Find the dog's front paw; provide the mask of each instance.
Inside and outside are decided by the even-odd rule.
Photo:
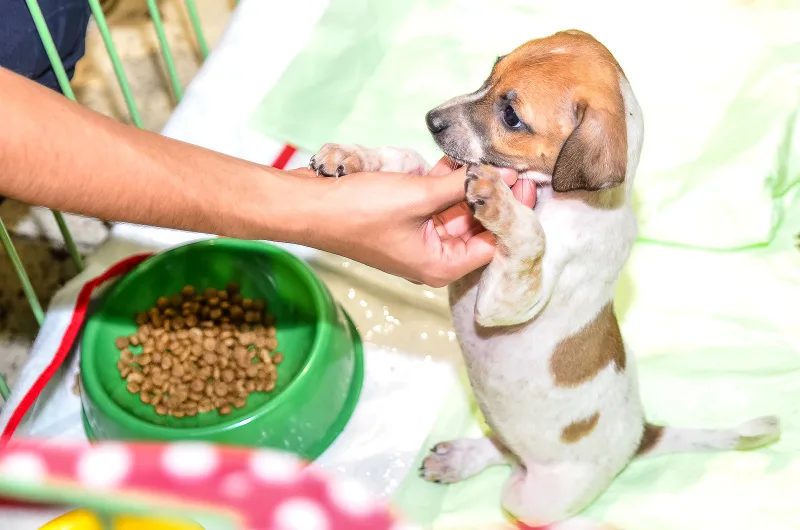
[[[324,145],[311,159],[309,167],[316,172],[318,176],[331,177],[337,178],[349,174],[366,170],[365,156],[362,149],[357,146],[347,145],[342,145],[329,143]]]
[[[513,200],[513,195],[508,187],[503,181],[498,170],[492,166],[478,165],[473,165],[468,168],[465,184],[467,203],[475,215],[485,228],[493,232],[502,230],[512,214],[509,198]]]

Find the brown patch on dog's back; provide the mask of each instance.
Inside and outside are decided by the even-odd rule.
[[[592,379],[611,362],[619,372],[624,371],[626,364],[624,345],[617,320],[613,310],[613,304],[609,303],[601,309],[596,317],[581,330],[564,340],[554,349],[550,361],[550,371],[553,376],[555,385],[561,387],[575,387]]]
[[[593,415],[585,419],[576,421],[563,428],[561,435],[561,442],[568,444],[572,444],[576,443],[590,434],[594,430],[598,423],[600,417],[599,412],[595,412]]]
[[[647,422],[644,427],[644,431],[635,455],[640,456],[644,455],[651,451],[656,446],[663,436],[664,428],[663,426],[654,425]]]

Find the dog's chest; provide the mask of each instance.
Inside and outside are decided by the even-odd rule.
[[[548,369],[548,358],[557,339],[548,337],[545,329],[536,329],[536,323],[528,323],[517,330],[481,328],[475,324],[474,312],[477,294],[477,285],[482,271],[476,271],[450,287],[453,326],[460,344],[470,380],[479,401],[486,399],[501,401],[518,399],[523,394],[529,399],[546,398],[553,386],[553,381]]]

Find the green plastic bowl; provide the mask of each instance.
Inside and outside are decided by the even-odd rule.
[[[326,287],[304,262],[275,246],[260,242],[225,239],[209,239],[175,248],[147,259],[107,291],[86,325],[81,347],[82,406],[87,437],[96,440],[178,441],[187,440],[273,448],[292,452],[308,460],[316,459],[340,434],[353,412],[363,383],[363,352],[360,338],[350,319],[334,301]],[[238,282],[245,297],[266,299],[270,313],[275,314],[278,343],[285,360],[278,366],[278,379],[273,392],[250,394],[246,406],[224,417],[215,411],[181,419],[156,414],[152,406],[143,404],[138,396],[128,392],[116,366],[120,354],[114,345],[115,337],[131,335],[136,329],[134,314],[152,307],[159,296],[178,293],[187,284],[197,289],[222,288],[231,281]]]

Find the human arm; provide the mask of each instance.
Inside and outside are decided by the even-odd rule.
[[[291,242],[339,254],[406,278],[436,286],[443,285],[490,261],[494,248],[493,237],[469,223],[469,214],[459,205],[464,199],[464,170],[442,171],[430,177],[387,173],[360,173],[336,180],[309,178],[310,171],[287,172],[269,168],[122,124],[83,107],[6,70],[0,69],[0,195],[55,209],[109,220],[180,229],[238,238]],[[456,211],[444,225],[434,217],[455,204]]]

